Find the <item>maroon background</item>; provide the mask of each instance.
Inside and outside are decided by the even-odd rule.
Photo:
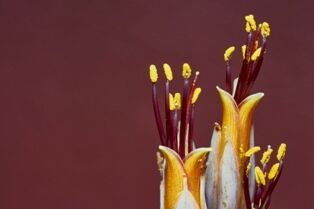
[[[175,68],[176,79],[180,81],[180,68],[183,62],[190,62],[192,67],[201,71],[200,85],[203,89],[196,113],[196,140],[199,146],[208,146],[213,123],[220,120],[221,110],[215,87],[224,83],[224,63],[222,57],[225,48],[233,44],[239,47],[245,39],[243,15],[254,13],[257,20],[271,22],[272,32],[269,42],[269,50],[260,76],[253,91],[264,91],[266,96],[258,108],[255,117],[257,143],[264,147],[270,143],[276,148],[281,141],[287,142],[288,148],[285,171],[273,197],[272,208],[282,209],[313,208],[313,132],[314,128],[313,69],[313,39],[314,35],[312,1],[263,1],[155,0],[126,1],[116,0],[108,1],[100,0],[84,1],[0,0],[0,209],[139,209],[159,207],[159,176],[156,164],[155,155],[159,141],[153,117],[149,82],[147,72],[149,64],[154,63],[160,67],[163,62],[167,62]],[[241,59],[239,50],[232,61],[234,68],[239,68]]]

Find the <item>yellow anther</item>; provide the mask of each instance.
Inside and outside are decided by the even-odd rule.
[[[244,156],[246,157],[250,157],[257,152],[260,151],[260,147],[258,146],[257,146],[250,148],[245,154]]]
[[[195,89],[192,97],[192,104],[194,104],[197,100],[198,99],[201,92],[201,87],[200,89],[199,87]]]
[[[163,66],[164,72],[167,80],[171,81],[172,79],[173,81],[173,76],[171,68],[166,62]]]
[[[175,104],[174,96],[170,93],[169,94],[169,109],[171,110],[175,110],[176,107]]]
[[[263,22],[261,25],[261,33],[263,37],[268,37],[270,34],[270,27],[268,23],[267,22]]]
[[[246,24],[246,30],[247,32],[256,31],[257,28],[255,20],[253,15],[251,14],[252,15],[245,16]]]
[[[261,160],[259,161],[263,164],[265,164],[269,162],[271,155],[273,151],[273,149],[269,148],[268,147],[267,151],[264,152]]]
[[[249,162],[246,169],[246,176],[248,176],[251,168],[251,163]]]
[[[224,57],[224,61],[229,61],[231,59],[233,52],[234,54],[235,48],[236,47],[232,46],[230,47],[229,48],[225,50]]]
[[[273,165],[270,170],[268,174],[268,179],[271,180],[276,178],[278,174],[279,167],[279,163],[277,163]]]
[[[265,185],[266,183],[265,175],[264,174],[260,167],[256,166],[254,172],[255,170],[255,178],[256,182],[258,185],[259,186],[260,184]]]
[[[286,151],[286,144],[284,143],[282,143],[279,148],[278,151],[277,155],[277,159],[280,161],[284,158]]]
[[[252,60],[254,61],[258,60],[257,59],[261,54],[261,49],[263,48],[260,47],[257,49],[256,50],[251,57]]]
[[[149,71],[150,79],[152,83],[156,83],[158,79],[158,75],[156,66],[152,64],[151,66],[150,64]]]
[[[182,76],[185,78],[189,78],[191,75],[192,71],[190,65],[188,63],[184,63],[183,66]]]
[[[174,97],[176,108],[179,109],[181,108],[181,94],[179,93],[175,93]]]
[[[246,45],[242,45],[241,49],[242,47],[242,54],[244,60],[245,58],[247,46]]]

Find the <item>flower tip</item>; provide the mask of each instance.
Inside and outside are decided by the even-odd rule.
[[[165,75],[167,80],[169,81],[173,80],[173,75],[170,65],[166,63],[164,63],[163,66]]]

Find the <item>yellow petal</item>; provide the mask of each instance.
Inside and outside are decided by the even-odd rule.
[[[163,155],[165,159],[166,165],[165,163],[164,180],[164,209],[174,209],[177,204],[179,196],[179,194],[183,191],[184,187],[184,178],[186,178],[186,171],[185,171],[183,162],[180,158],[176,152],[169,148],[164,146],[159,146],[159,149]]]
[[[200,186],[201,181],[201,177],[204,173],[205,169],[206,161],[208,155],[211,150],[211,148],[200,148],[196,149],[192,152],[188,154],[184,160],[184,163],[186,171],[188,178],[188,186],[190,191],[194,197],[199,206],[201,206],[203,201],[204,201],[203,197],[201,197]]]
[[[250,132],[252,124],[252,119],[254,112],[255,109],[257,105],[260,101],[264,95],[263,93],[257,93],[248,97],[244,100],[243,100],[239,106],[239,114],[240,122],[239,120],[240,125],[239,134],[242,137],[239,137],[239,142],[243,147],[244,150],[248,150],[250,142]]]
[[[238,108],[236,103],[231,95],[227,92],[217,87],[218,92],[222,103],[222,107],[223,115],[221,128],[222,134],[222,142],[224,145],[227,141],[231,141],[232,145],[235,147],[239,147],[238,144],[237,140],[238,128]]]

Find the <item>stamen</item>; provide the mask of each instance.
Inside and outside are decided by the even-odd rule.
[[[226,61],[226,62],[230,60],[235,50],[235,48],[236,47],[233,46],[229,47],[229,48],[225,50],[224,57],[224,61]]]
[[[163,66],[165,75],[167,80],[170,81],[174,80],[173,79],[173,76],[171,68],[166,62]]]
[[[260,46],[253,54],[251,57],[252,61],[256,61],[258,57],[259,58],[260,57],[262,48]]]
[[[260,167],[256,166],[255,169],[255,179],[257,184],[259,185],[263,184],[261,185],[265,186],[266,182],[264,173],[263,172]]]
[[[195,103],[199,97],[200,94],[202,90],[201,91],[201,87],[200,89],[199,87],[195,89],[193,95],[192,100],[192,104],[196,104]]]
[[[152,96],[154,113],[160,139],[162,145],[165,145],[166,141],[166,139],[163,125],[159,108],[157,97],[157,92],[156,83],[158,78],[157,69],[155,65],[150,65],[149,70],[150,75],[150,79],[152,83]]]
[[[261,25],[261,33],[263,37],[267,37],[270,36],[270,27],[268,23],[267,22],[263,22]]]
[[[270,170],[268,174],[268,179],[271,180],[275,179],[277,177],[279,169],[279,165],[281,164],[277,163],[273,165]]]
[[[270,159],[271,155],[273,151],[274,150],[270,147],[268,147],[267,151],[264,152],[261,160],[260,161],[263,165],[268,163]]]
[[[282,143],[279,148],[278,151],[277,155],[277,159],[280,161],[282,161],[283,157],[284,158],[286,151],[286,144],[284,143]]]
[[[150,64],[149,71],[150,79],[152,83],[156,83],[158,79],[158,75],[156,66],[152,64],[151,66]]]
[[[171,111],[176,109],[175,101],[174,97],[170,92],[169,95],[169,108]]]
[[[246,157],[250,157],[257,152],[260,151],[261,148],[258,146],[256,146],[251,148],[243,155]]]
[[[181,94],[179,93],[175,93],[174,98],[177,110],[178,109],[182,108],[181,107]]]
[[[192,72],[190,65],[188,63],[184,63],[183,66],[182,76],[187,79],[188,78],[191,76],[191,72]]]
[[[257,28],[255,20],[253,15],[251,14],[247,16],[245,16],[246,24],[246,30],[247,32],[256,31]]]

